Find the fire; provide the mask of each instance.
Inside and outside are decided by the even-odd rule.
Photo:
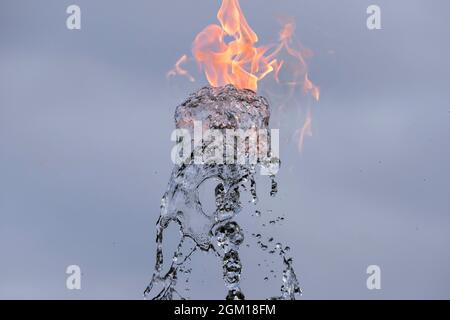
[[[320,98],[320,89],[309,79],[308,68],[305,59],[311,56],[311,51],[294,42],[295,24],[293,20],[282,21],[282,28],[276,43],[257,47],[258,36],[248,23],[243,13],[238,0],[222,0],[222,4],[218,12],[217,17],[219,24],[211,24],[204,29],[195,37],[192,47],[193,57],[205,74],[206,78],[211,86],[218,87],[231,84],[240,89],[249,89],[256,92],[258,88],[258,82],[271,73],[277,85],[287,86],[290,96],[297,92],[311,95],[317,102]],[[179,75],[187,77],[191,82],[196,80],[181,66],[189,60],[185,54],[176,62],[174,69],[168,72],[168,77]],[[306,118],[299,132],[299,148],[302,149],[305,136],[311,135],[312,117],[310,108],[308,110]]]
[[[306,73],[305,72],[304,86],[304,90],[307,92],[311,92],[312,96],[316,99],[315,100],[319,101],[320,97],[320,89],[311,82],[308,78],[308,74]]]
[[[240,89],[250,89],[257,92],[258,82],[270,73],[274,73],[274,78],[277,83],[281,83],[279,76],[286,62],[279,57],[284,51],[295,61],[289,65],[290,79],[285,84],[294,87],[303,86],[303,91],[311,94],[318,101],[321,90],[308,79],[305,57],[307,50],[297,50],[292,45],[295,26],[293,21],[285,22],[279,36],[278,43],[257,47],[258,36],[249,25],[243,13],[238,0],[223,0],[217,16],[220,25],[212,24],[208,26],[195,37],[192,50],[194,58],[203,70],[210,85],[216,87],[231,84]]]
[[[298,149],[301,153],[302,152],[304,147],[304,143],[306,136],[312,136],[312,119],[311,110],[309,109],[307,113],[306,118],[302,127],[299,131],[298,145]]]
[[[189,79],[190,82],[195,82],[195,80],[193,76],[191,76],[187,70],[183,69],[181,65],[186,63],[188,60],[188,59],[187,55],[183,55],[183,56],[179,58],[174,67],[174,68],[167,73],[167,78],[173,77],[178,75],[180,76],[184,76]]]
[[[291,20],[283,22],[283,27],[279,35],[279,42],[278,44],[268,58],[273,58],[279,56],[283,51],[287,52],[288,57],[294,60],[289,67],[291,73],[288,77],[289,79],[284,83],[293,88],[302,87],[304,93],[310,93],[317,102],[320,98],[320,90],[308,77],[308,69],[305,58],[313,54],[308,50],[303,48],[297,49],[292,46],[293,38],[295,30],[295,23]],[[275,71],[275,79],[277,83],[281,83],[280,78],[280,73],[285,61],[281,59],[277,64],[277,68]]]
[[[223,0],[222,5],[217,16],[221,26],[214,24],[210,25],[197,35],[194,41],[192,50],[195,59],[203,69],[207,79],[212,86],[216,87],[231,84],[240,89],[246,88],[257,91],[257,82],[273,71],[278,62],[276,59],[269,59],[265,55],[269,47],[256,47],[255,45],[258,41],[258,37],[248,24],[246,19],[240,7],[238,0]],[[233,39],[227,43],[226,37]]]

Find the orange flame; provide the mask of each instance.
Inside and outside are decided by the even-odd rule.
[[[311,92],[312,96],[314,97],[316,101],[319,101],[320,97],[320,89],[316,86],[309,80],[308,75],[309,74],[305,73],[304,86],[304,90],[307,92]]]
[[[239,89],[250,89],[256,92],[258,87],[258,82],[272,72],[276,84],[288,87],[288,95],[286,101],[292,97],[295,92],[301,92],[311,95],[317,102],[320,98],[320,89],[309,78],[308,68],[305,59],[311,56],[312,52],[298,44],[294,40],[295,24],[293,20],[283,21],[283,26],[278,38],[278,43],[257,47],[258,37],[249,25],[243,13],[238,0],[222,0],[222,4],[217,15],[220,24],[212,24],[208,26],[195,37],[192,48],[193,56],[205,74],[210,85],[216,87],[232,84]],[[302,151],[305,137],[312,135],[312,113],[309,107],[305,119],[301,128],[296,131],[298,135],[298,148]],[[187,77],[192,83],[195,79],[181,66],[189,60],[185,54],[176,63],[174,68],[168,72],[167,77],[179,75]]]
[[[279,43],[260,47],[254,46],[258,41],[258,36],[250,27],[243,13],[238,0],[223,0],[217,16],[221,26],[214,24],[208,26],[196,36],[192,47],[193,56],[204,71],[208,82],[215,87],[231,84],[240,89],[246,88],[257,91],[258,81],[273,71],[276,83],[281,83],[280,78],[281,69],[286,63],[277,57],[285,50],[289,56],[293,58],[294,62],[289,68],[292,74],[286,84],[292,87],[303,86],[303,91],[311,94],[318,101],[320,93],[319,88],[308,79],[307,72],[307,67],[304,57],[308,53],[306,49],[296,50],[291,45],[295,29],[294,21],[287,21],[279,35]],[[232,38],[228,43],[226,38]]]
[[[183,56],[179,58],[179,59],[176,63],[173,69],[168,72],[166,76],[167,76],[167,78],[173,77],[178,75],[187,77],[188,78],[190,82],[195,82],[195,81],[194,77],[190,75],[188,71],[182,68],[181,65],[187,62],[189,60],[188,59],[187,55],[183,55]]]
[[[223,0],[222,5],[218,13],[217,17],[221,25],[212,24],[199,33],[195,39],[193,45],[193,55],[197,61],[204,70],[207,79],[211,85],[216,87],[231,84],[240,89],[246,88],[257,91],[257,82],[273,71],[277,63],[276,59],[268,59],[265,55],[270,46],[256,48],[254,44],[258,42],[258,37],[248,24],[245,17],[242,12],[238,0]],[[233,39],[228,43],[224,40],[227,36]]]
[[[304,58],[313,54],[308,49],[295,49],[292,45],[295,28],[295,23],[291,20],[286,21],[279,35],[279,43],[270,55],[268,59],[272,59],[280,54],[284,49],[287,53],[294,61],[290,65],[290,70],[291,74],[286,84],[293,88],[300,86],[303,88],[303,92],[310,93],[317,102],[320,98],[320,89],[309,80],[308,75],[308,67]],[[282,60],[277,63],[275,73],[275,80],[279,83],[281,69],[285,62]]]
[[[302,127],[299,132],[298,147],[298,151],[302,152],[304,147],[304,143],[306,136],[312,136],[312,119],[311,110],[308,110],[306,117],[306,118]]]

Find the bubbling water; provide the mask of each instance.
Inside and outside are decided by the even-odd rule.
[[[250,190],[251,202],[258,203],[255,176],[258,167],[272,173],[274,166],[278,166],[280,161],[270,153],[270,134],[264,143],[259,145],[257,163],[224,164],[209,161],[199,164],[194,161],[195,155],[202,152],[212,141],[204,139],[201,144],[195,147],[190,155],[183,163],[175,164],[169,181],[168,188],[161,201],[160,215],[156,226],[156,261],[153,276],[144,293],[145,298],[161,300],[184,299],[178,289],[178,274],[188,274],[192,271],[186,264],[198,250],[218,256],[219,262],[218,267],[222,266],[223,279],[227,292],[226,299],[235,300],[246,299],[241,287],[242,267],[240,249],[245,239],[245,234],[236,219],[242,209],[241,193]],[[224,131],[228,129],[268,129],[270,112],[267,100],[250,90],[239,90],[231,85],[219,88],[205,87],[193,94],[175,110],[175,120],[177,129],[185,129],[193,133],[195,121],[201,122],[204,129],[216,129]],[[287,256],[287,249],[278,242],[270,253],[278,252],[283,262],[282,280],[280,294],[267,298],[276,299],[293,299],[302,292],[292,265],[292,259]],[[180,229],[181,237],[171,260],[165,262],[163,250],[163,234],[172,223]],[[208,181],[213,181],[215,185],[214,189],[215,205],[213,212],[207,212],[200,200],[199,190],[201,185]],[[278,186],[272,174],[270,196],[276,196]],[[260,242],[261,249],[269,246]],[[226,144],[225,149],[235,147]]]

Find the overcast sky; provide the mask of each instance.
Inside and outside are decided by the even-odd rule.
[[[61,1],[3,0],[0,4],[0,298],[35,298],[92,299],[113,298],[140,299],[153,271],[155,247],[155,227],[161,197],[166,188],[172,166],[170,156],[174,109],[192,91],[206,84],[203,78],[192,84],[180,79],[168,84],[165,74],[181,54],[189,53],[193,37],[208,24],[215,23],[219,2],[209,0]],[[297,23],[297,36],[315,55],[309,60],[310,76],[321,89],[321,101],[314,105],[313,136],[306,140],[304,152],[299,156],[293,140],[282,140],[281,153],[283,164],[278,177],[279,197],[268,199],[264,181],[259,187],[262,211],[269,209],[286,217],[286,222],[270,232],[290,246],[295,268],[304,291],[302,299],[329,298],[450,298],[450,158],[449,21],[450,2],[443,0],[426,1],[304,0],[242,0],[241,4],[250,24],[264,42],[275,39],[278,31],[277,16],[290,14]],[[218,262],[212,259],[209,264],[198,264],[213,271],[194,283],[192,297],[225,297]],[[66,27],[66,7],[75,2],[82,9],[82,30],[70,32]],[[81,291],[66,290],[66,266],[77,264],[83,271]],[[382,8],[382,30],[369,31],[366,26],[366,7],[375,3]],[[382,274],[382,290],[367,290],[366,267],[379,264]],[[244,270],[243,282],[250,298],[263,286],[261,279],[250,279],[251,270]],[[291,128],[281,120],[279,125],[282,135],[289,136]],[[243,225],[253,224],[248,210],[241,217]],[[199,289],[205,281],[210,284],[208,296]],[[280,119],[288,119],[295,110],[288,110]]]

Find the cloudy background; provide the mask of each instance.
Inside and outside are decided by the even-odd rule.
[[[164,75],[181,54],[188,52],[193,38],[204,26],[214,22],[220,2],[211,0],[61,1],[3,0],[0,4],[0,298],[108,299],[112,298],[141,299],[154,265],[155,229],[159,205],[171,171],[170,152],[174,108],[192,91],[205,84],[203,78],[193,85],[181,80],[169,84]],[[278,178],[280,191],[276,199],[261,199],[262,211],[270,207],[288,221],[278,226],[275,236],[290,245],[295,267],[304,291],[303,299],[450,298],[450,157],[449,2],[444,0],[426,1],[241,0],[241,4],[250,24],[265,41],[275,39],[278,29],[276,15],[292,15],[297,23],[297,36],[316,54],[309,62],[311,78],[321,87],[322,99],[314,108],[314,136],[307,140],[304,152],[299,156],[294,141],[286,140],[281,147],[283,166]],[[225,292],[217,272],[193,281],[193,289],[206,281],[209,292],[194,290],[192,297],[224,298]],[[77,3],[82,9],[82,31],[69,31],[65,25],[67,5]],[[370,31],[366,28],[366,7],[374,2],[382,8],[382,30]],[[67,291],[65,269],[73,263],[82,268],[82,290]],[[382,269],[382,290],[366,289],[366,268],[374,263]],[[248,280],[243,269],[246,292],[256,292],[264,286],[261,279]],[[211,260],[207,267],[216,271],[218,261]]]

